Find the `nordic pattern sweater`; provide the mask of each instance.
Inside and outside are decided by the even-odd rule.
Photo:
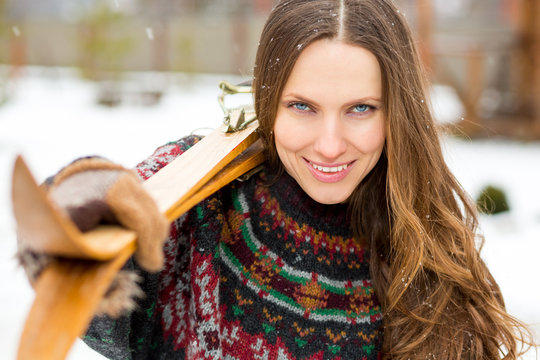
[[[95,317],[83,341],[110,359],[375,359],[379,358],[381,310],[370,279],[367,252],[352,238],[345,205],[322,205],[309,198],[290,176],[284,175],[272,186],[264,186],[264,172],[244,182],[235,182],[199,204],[172,224],[169,237],[164,247],[165,268],[157,274],[144,273],[131,259],[126,266],[143,276],[142,288],[146,296],[138,302],[139,309],[119,319]],[[199,138],[189,137],[161,147],[148,159],[139,164],[136,170],[141,178],[147,179],[196,142]]]

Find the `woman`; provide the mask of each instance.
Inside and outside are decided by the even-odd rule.
[[[429,108],[423,74],[410,32],[400,12],[387,0],[282,0],[272,12],[262,33],[254,74],[255,105],[267,158],[266,168],[246,182],[229,185],[174,222],[164,246],[163,268],[157,273],[142,271],[159,269],[162,263],[160,241],[165,226],[157,214],[150,217],[147,204],[143,213],[133,208],[144,196],[132,197],[130,205],[118,206],[116,199],[130,196],[117,190],[126,188],[126,172],[100,159],[84,159],[69,166],[53,179],[50,191],[82,227],[81,207],[75,204],[73,192],[91,193],[85,204],[93,215],[111,212],[126,226],[135,228],[145,218],[144,230],[139,231],[139,254],[125,268],[141,272],[144,297],[139,297],[137,309],[117,318],[107,316],[95,318],[84,341],[110,358],[277,359],[425,359],[516,359],[528,330],[506,313],[501,292],[475,248],[477,221],[474,206],[446,166]],[[139,176],[145,180],[199,139],[190,137],[163,146],[136,168]],[[121,275],[102,306],[104,313],[115,314],[131,306],[125,295],[138,295],[138,288],[130,283],[131,275]]]

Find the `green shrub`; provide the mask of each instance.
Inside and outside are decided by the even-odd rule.
[[[507,200],[506,195],[503,189],[490,185],[483,188],[480,193],[476,200],[476,204],[479,211],[482,213],[491,215],[507,211],[509,211],[509,206]]]

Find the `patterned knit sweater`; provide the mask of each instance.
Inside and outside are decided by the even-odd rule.
[[[352,238],[345,205],[320,205],[307,196],[290,176],[284,175],[272,186],[264,186],[264,172],[244,182],[235,182],[199,204],[172,224],[170,234],[165,246],[165,268],[158,274],[146,274],[131,260],[126,266],[142,274],[145,297],[139,301],[139,309],[120,319],[98,317],[94,319],[84,340],[90,346],[111,359],[374,359],[379,358],[381,310],[370,279],[367,252]],[[145,180],[196,142],[199,138],[189,137],[161,147],[148,159],[137,166],[138,174]]]

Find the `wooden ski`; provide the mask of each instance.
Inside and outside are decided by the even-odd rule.
[[[29,239],[24,245],[38,252],[59,256],[59,260],[48,266],[39,277],[35,287],[36,296],[26,321],[18,349],[18,359],[63,359],[78,336],[84,333],[101,299],[107,290],[115,275],[136,249],[136,236],[134,232],[115,226],[103,226],[87,233],[81,233],[72,222],[55,207],[34,181],[22,158],[18,158],[15,163],[12,192],[14,213],[21,239]],[[263,162],[262,146],[255,131],[258,124],[253,122],[243,130],[230,133],[217,129],[146,181],[143,185],[156,202],[160,210],[171,222],[196,204],[230,182]]]

